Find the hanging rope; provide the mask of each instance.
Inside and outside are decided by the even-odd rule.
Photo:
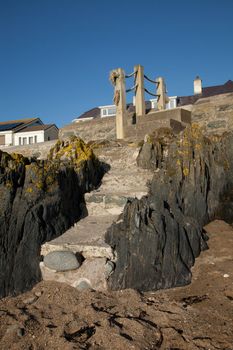
[[[131,74],[127,74],[126,73],[125,78],[129,78],[135,75],[136,75],[137,71],[132,72]]]
[[[127,93],[136,89],[137,88],[137,84],[136,84],[131,88],[127,89],[126,92]]]
[[[145,75],[144,74],[144,78],[150,82],[155,84],[159,84],[160,83],[149,78]]]
[[[150,95],[155,97],[159,97],[161,95],[154,94],[149,91],[145,88],[144,87],[145,92],[146,92]]]

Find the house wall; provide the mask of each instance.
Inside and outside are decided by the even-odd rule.
[[[43,142],[44,142],[44,130],[40,130],[42,131],[37,131],[23,132],[19,132],[15,134],[14,135],[14,145],[20,145],[19,140],[20,136],[21,138],[22,141],[24,137],[25,139],[26,137],[26,144],[29,144],[29,137],[33,137],[33,143],[38,143]],[[37,138],[36,142],[35,141],[35,135]],[[21,144],[23,144],[22,142],[21,140]]]
[[[13,145],[12,131],[2,131],[1,133],[0,131],[0,135],[5,135],[5,142],[5,146]],[[4,146],[4,145],[0,145],[3,146]]]
[[[44,139],[44,141],[48,141],[58,139],[58,132],[59,132],[57,128],[53,126],[54,127],[48,128],[50,129],[45,130]]]

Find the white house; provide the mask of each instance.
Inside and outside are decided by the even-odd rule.
[[[29,119],[13,120],[4,122],[0,122],[0,148],[11,146],[24,145],[42,142],[53,140],[58,138],[58,129],[55,124],[44,125],[42,121],[38,118],[33,118]]]

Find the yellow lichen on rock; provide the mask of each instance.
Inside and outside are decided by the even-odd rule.
[[[59,140],[51,150],[48,156],[49,161],[50,160],[56,160],[70,162],[74,167],[79,168],[83,162],[90,160],[96,160],[96,158],[93,152],[92,147],[88,145],[81,139],[77,137],[73,136],[68,140],[60,141]]]

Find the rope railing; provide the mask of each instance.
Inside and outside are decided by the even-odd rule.
[[[139,84],[135,84],[132,88],[127,89],[126,92],[127,93],[136,89],[138,85]]]
[[[150,82],[158,85],[160,83],[149,78],[144,74],[144,78]]]
[[[135,75],[136,75],[137,71],[135,71],[129,74],[127,74],[126,73],[125,78],[129,78]]]
[[[154,94],[149,91],[145,88],[144,87],[145,92],[152,96],[157,97],[158,97],[159,99],[160,95],[156,94]]]

